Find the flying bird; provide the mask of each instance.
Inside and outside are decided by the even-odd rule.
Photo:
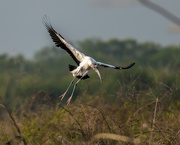
[[[67,103],[67,105],[69,105],[71,101],[73,94],[77,85],[81,80],[89,78],[88,73],[90,69],[92,69],[96,72],[99,77],[100,81],[102,82],[101,76],[98,69],[98,66],[102,66],[106,68],[111,68],[119,70],[132,68],[131,67],[136,63],[133,63],[125,67],[117,66],[112,65],[96,61],[96,60],[89,56],[87,56],[75,48],[64,39],[63,36],[55,31],[46,15],[43,17],[43,21],[42,21],[49,33],[52,39],[56,46],[56,47],[60,47],[66,51],[73,59],[76,62],[77,66],[69,65],[69,71],[72,73],[73,77],[73,78],[68,87],[66,91],[60,96],[61,100],[62,100],[68,91],[70,87],[73,83],[76,77],[78,79],[74,85],[71,95],[68,100]]]

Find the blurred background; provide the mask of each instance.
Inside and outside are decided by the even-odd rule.
[[[149,127],[146,131],[157,129],[159,127],[151,128],[154,111],[155,100],[159,99],[157,113],[159,124],[163,129],[159,133],[158,139],[155,133],[152,139],[152,134],[143,137],[150,137],[150,142],[163,141],[159,144],[167,142],[171,144],[178,143],[179,128],[180,90],[180,6],[180,0],[110,0],[77,0],[73,1],[67,0],[34,0],[26,1],[20,0],[12,1],[6,0],[1,0],[0,11],[0,96],[10,112],[16,112],[18,116],[23,115],[22,111],[28,108],[25,112],[28,124],[22,122],[22,118],[20,117],[21,128],[27,142],[36,143],[36,137],[33,132],[29,133],[33,127],[33,123],[28,121],[34,117],[30,112],[37,111],[37,113],[44,104],[47,108],[51,108],[60,102],[58,97],[65,91],[73,76],[69,73],[68,64],[76,65],[72,59],[65,51],[60,48],[55,47],[42,21],[43,16],[47,15],[56,31],[62,35],[65,39],[82,52],[98,61],[119,66],[126,66],[133,62],[137,63],[131,69],[120,71],[100,67],[100,71],[103,81],[101,85],[98,77],[93,71],[89,72],[90,78],[79,83],[73,97],[72,104],[69,109],[74,107],[73,112],[79,108],[75,105],[94,104],[105,112],[104,117],[111,116],[109,122],[112,122],[112,126],[116,125],[112,128],[113,132],[135,137],[142,129],[142,123]],[[7,134],[1,129],[0,136],[4,136],[0,141],[7,142],[9,138]],[[50,120],[43,120],[39,114],[36,117],[38,126],[43,126],[38,120],[44,121],[45,125]],[[66,106],[66,102],[71,92],[71,88],[61,104]],[[99,124],[88,138],[98,132]],[[53,112],[58,114],[65,119],[67,116],[61,112]],[[44,135],[37,131],[41,135],[37,140],[43,140]],[[115,129],[125,125],[125,127],[120,131]],[[83,140],[81,135],[76,137],[75,142],[80,138]],[[115,124],[112,114],[118,120]],[[143,107],[147,109],[137,114]],[[134,123],[129,121],[133,115]],[[51,119],[58,116],[52,114]],[[109,132],[103,129],[99,132]],[[70,142],[72,141],[72,137],[67,133],[70,137]],[[29,124],[29,131],[26,130]],[[121,110],[119,115],[117,110]],[[3,121],[4,116],[0,117]],[[75,115],[79,115],[76,111]],[[4,126],[0,124],[1,128]]]

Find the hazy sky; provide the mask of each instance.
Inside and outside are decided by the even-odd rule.
[[[140,42],[151,41],[159,43],[163,45],[169,45],[171,44],[180,45],[180,33],[173,33],[168,31],[168,27],[174,25],[173,23],[162,16],[138,3],[136,0],[0,0],[0,54],[7,53],[12,56],[20,53],[25,55],[26,57],[31,58],[35,52],[45,46],[53,45],[53,43],[42,23],[42,17],[46,14],[49,18],[54,28],[68,40],[74,42],[88,38],[96,37],[105,40],[112,38],[124,39],[128,38],[132,38],[136,39]],[[160,5],[168,10],[178,17],[180,17],[180,0],[151,0]]]

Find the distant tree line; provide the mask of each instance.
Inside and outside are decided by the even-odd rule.
[[[173,45],[164,47],[158,44],[151,42],[140,43],[133,39],[128,39],[122,40],[116,39],[112,39],[105,41],[98,39],[87,39],[73,44],[84,53],[100,61],[118,66],[124,66],[130,63],[134,62],[136,63],[134,67],[128,70],[122,71],[112,70],[104,68],[100,68],[103,80],[102,85],[99,81],[95,73],[91,72],[89,81],[82,81],[76,89],[74,100],[78,94],[78,98],[82,96],[89,98],[94,98],[97,94],[104,96],[108,102],[113,102],[118,91],[127,91],[133,88],[140,91],[149,91],[150,87],[154,92],[162,90],[157,86],[157,82],[167,85],[166,89],[170,88],[174,88],[178,89],[180,86],[179,80],[180,68],[180,46],[173,46]],[[4,99],[6,103],[12,106],[18,106],[22,104],[25,99],[40,91],[49,92],[55,99],[64,92],[72,77],[68,69],[68,64],[75,64],[71,57],[65,52],[59,48],[53,46],[51,47],[45,47],[35,53],[34,58],[30,60],[28,60],[21,55],[10,57],[6,54],[0,54],[0,83],[1,81],[0,90],[0,94]],[[177,95],[176,97],[173,99],[177,99]]]

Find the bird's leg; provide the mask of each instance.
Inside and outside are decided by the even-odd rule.
[[[83,75],[74,85],[74,87],[72,93],[67,102],[67,105],[69,105],[73,95],[76,87],[77,85],[88,72],[87,70]]]
[[[80,81],[82,77],[75,83],[72,93],[67,102],[67,105],[69,105],[73,95],[76,87],[77,85]]]
[[[80,71],[80,69],[76,74],[73,79],[70,83],[66,91],[65,90],[65,94],[64,92],[61,96],[58,97],[61,98],[61,102],[62,101],[67,92],[72,84],[73,84],[74,80]]]
[[[58,97],[61,98],[61,102],[62,101],[67,92],[72,84],[73,84],[75,77],[74,77],[72,81],[70,83],[66,91],[65,90],[65,94],[64,92],[61,96]]]

